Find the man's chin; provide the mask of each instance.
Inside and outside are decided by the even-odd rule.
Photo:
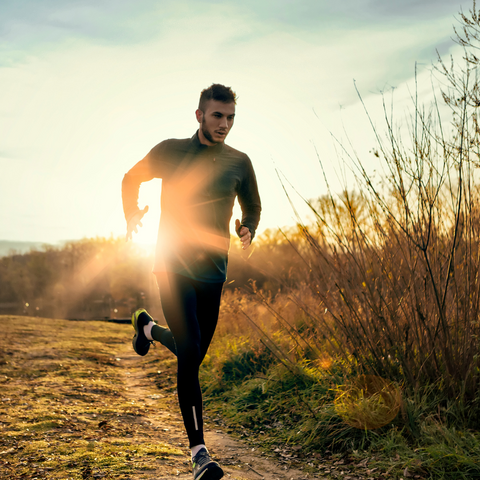
[[[207,141],[213,144],[225,143],[224,142],[227,135],[220,135],[216,133],[213,133],[207,130],[202,130],[203,135]]]

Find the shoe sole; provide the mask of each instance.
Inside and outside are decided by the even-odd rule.
[[[148,352],[150,347],[150,341],[148,340],[143,332],[143,326],[138,326],[138,318],[141,313],[145,313],[148,315],[145,309],[140,309],[132,314],[132,324],[135,330],[135,334],[132,340],[132,345],[134,350],[137,354],[141,356],[145,356]],[[147,343],[145,351],[137,349],[137,343],[142,335]],[[142,328],[142,330],[140,333],[140,328]],[[143,338],[142,341],[143,343]]]
[[[195,478],[195,480],[219,480],[224,476],[224,472],[218,464],[213,464],[215,465],[208,466],[205,469],[200,475]]]

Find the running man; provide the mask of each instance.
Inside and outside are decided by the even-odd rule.
[[[205,357],[216,328],[223,285],[226,279],[228,254],[230,238],[229,227],[234,201],[237,197],[242,210],[242,221],[236,220],[235,228],[245,250],[250,246],[260,219],[261,206],[254,169],[248,156],[223,143],[234,123],[236,96],[230,87],[214,84],[202,91],[196,116],[200,128],[191,138],[165,140],[157,145],[125,175],[122,185],[123,206],[127,225],[127,240],[132,237],[148,208],[138,209],[139,185],[154,178],[162,178],[161,215],[154,268],[159,289],[162,307],[168,328],[157,325],[144,309],[138,310],[131,316],[134,328],[133,347],[137,354],[146,355],[152,341],[160,342],[178,357],[177,380],[178,399],[192,454],[194,480],[216,480],[222,478],[223,470],[210,457],[204,441],[202,396],[198,377],[200,365]]]

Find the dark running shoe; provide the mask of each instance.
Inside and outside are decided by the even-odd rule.
[[[143,327],[147,325],[151,321],[153,321],[152,317],[149,315],[145,309],[139,309],[133,313],[132,318],[132,324],[135,330],[135,334],[132,341],[133,348],[138,355],[144,356],[148,353],[150,346],[152,342],[148,340],[144,333]]]
[[[223,477],[224,473],[220,466],[212,460],[208,452],[205,448],[202,448],[196,455],[193,459],[193,474],[194,480],[218,480]]]

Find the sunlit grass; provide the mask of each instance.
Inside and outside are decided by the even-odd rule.
[[[413,398],[400,386],[379,377],[366,376],[358,369],[352,368],[352,363],[332,353],[327,339],[323,340],[324,350],[317,355],[308,347],[310,343],[319,346],[319,338],[310,338],[317,332],[303,328],[300,320],[289,319],[295,329],[304,335],[303,341],[293,337],[273,315],[267,316],[264,309],[255,296],[238,294],[233,305],[225,305],[220,321],[220,328],[201,372],[208,409],[219,414],[225,419],[225,428],[258,447],[288,455],[293,464],[307,465],[313,473],[323,463],[342,461],[352,465],[351,474],[374,469],[369,478],[402,478],[405,472],[420,479],[461,479],[476,478],[480,473],[477,460],[480,456],[480,435],[473,431],[459,429],[432,415],[435,402],[445,402],[441,389],[433,385],[423,390],[417,398]],[[288,300],[279,294],[274,301],[283,306]],[[318,464],[310,459],[317,453],[323,460]],[[239,332],[249,331],[249,336],[235,335],[232,330]],[[234,310],[235,305],[241,305],[248,318],[239,310]],[[254,330],[252,319],[260,328]],[[304,292],[303,301],[310,302]],[[362,468],[352,468],[360,463]]]
[[[181,472],[189,470],[183,452],[178,446],[162,441],[146,420],[151,408],[131,400],[127,393],[118,352],[130,346],[131,326],[94,322],[74,322],[37,318],[0,316],[3,335],[0,345],[0,449],[3,463],[0,467],[0,478],[18,478],[85,479],[97,475],[101,478],[127,478],[147,472]],[[158,358],[153,358],[151,369],[158,368]]]

